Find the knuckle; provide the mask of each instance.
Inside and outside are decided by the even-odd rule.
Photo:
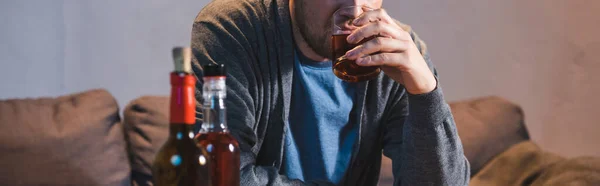
[[[377,29],[379,30],[384,28],[384,24],[381,22],[377,22],[375,23],[374,23]]]
[[[371,58],[371,62],[375,62],[379,61],[379,56],[377,55],[370,55],[369,57]]]
[[[383,44],[383,38],[381,37],[376,37],[374,38],[372,43],[375,45],[379,46]]]
[[[384,62],[384,61],[388,61],[389,60],[389,56],[385,54],[380,54],[378,55],[379,57],[379,61]]]
[[[385,28],[383,24],[379,22],[375,23],[374,22],[373,29],[373,34],[381,34],[383,32],[384,28]]]
[[[370,62],[374,61],[373,60],[372,56],[368,56],[364,57],[364,60],[366,63]]]
[[[372,60],[370,61],[374,62],[378,62],[380,60],[380,56],[378,55],[372,55],[370,56]]]
[[[410,40],[407,38],[403,38],[399,41],[403,42],[401,43],[405,45],[410,43]]]
[[[408,47],[412,44],[408,41],[403,41],[405,40],[401,41],[400,48],[401,46],[402,50],[407,50],[411,47]]]

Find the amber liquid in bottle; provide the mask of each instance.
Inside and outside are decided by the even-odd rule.
[[[210,177],[208,163],[208,153],[201,149],[197,148],[193,139],[189,137],[189,133],[193,131],[193,125],[183,124],[171,124],[170,129],[170,135],[175,137],[170,137],[161,149],[156,156],[152,166],[152,170],[154,186],[210,186]]]
[[[226,93],[225,82],[225,76],[206,76],[205,74],[204,79],[203,92],[203,122],[202,127],[196,138],[197,144],[208,152],[211,163],[211,180],[213,186],[239,186],[240,182],[240,153],[238,141],[228,131],[226,121],[225,97]]]
[[[197,138],[198,144],[201,146],[206,148],[213,163],[211,166],[211,177],[213,181],[213,186],[239,186],[240,182],[239,180],[240,174],[240,155],[238,143],[228,132],[209,132],[205,133],[200,133]]]
[[[381,68],[377,66],[369,67],[356,65],[355,60],[349,60],[342,57],[346,52],[363,43],[370,40],[375,37],[370,37],[363,40],[357,44],[349,44],[346,39],[349,34],[342,34],[340,35],[332,35],[331,39],[332,41],[332,55],[334,60],[333,63],[333,73],[339,78],[345,81],[350,82],[357,82],[370,80],[375,78],[381,73]]]
[[[171,81],[170,113],[169,118],[170,122],[168,138],[156,155],[152,167],[153,182],[155,186],[210,186],[210,180],[209,167],[210,163],[208,153],[203,149],[196,146],[194,139],[195,109],[196,104],[194,95],[196,78],[190,72],[178,71],[177,68],[170,76]],[[174,53],[180,54],[182,50],[174,50]],[[178,57],[179,60],[183,59]]]

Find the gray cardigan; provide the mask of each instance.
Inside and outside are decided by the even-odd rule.
[[[225,63],[227,70],[227,116],[229,129],[239,142],[241,151],[241,185],[330,185],[325,182],[314,180],[304,182],[289,179],[280,173],[283,151],[283,141],[289,113],[294,56],[294,44],[287,0],[215,0],[207,5],[196,18],[193,25],[191,45],[194,53],[193,68],[200,81],[197,85],[197,98],[201,98],[200,94],[202,73],[201,65],[208,63]],[[449,106],[445,102],[440,85],[430,93],[419,95],[408,94],[402,85],[382,74],[376,79],[358,84],[356,103],[351,112],[350,122],[356,122],[360,124],[359,135],[348,170],[340,185],[351,186],[377,185],[382,153],[392,159],[395,185],[468,185],[469,177],[469,164],[464,155],[463,150]],[[430,61],[423,42],[406,26],[432,70],[436,72]]]

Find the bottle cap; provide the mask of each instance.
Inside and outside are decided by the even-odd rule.
[[[226,71],[225,66],[224,64],[220,64],[210,63],[208,64],[203,66],[203,73],[205,77],[218,76],[226,76]]]

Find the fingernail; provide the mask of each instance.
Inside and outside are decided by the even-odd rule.
[[[364,64],[365,62],[364,58],[358,58],[354,61],[358,64]]]
[[[354,36],[348,36],[347,39],[347,41],[351,43],[354,39]]]
[[[352,58],[355,54],[355,52],[353,51],[349,51],[344,55],[348,58]]]

